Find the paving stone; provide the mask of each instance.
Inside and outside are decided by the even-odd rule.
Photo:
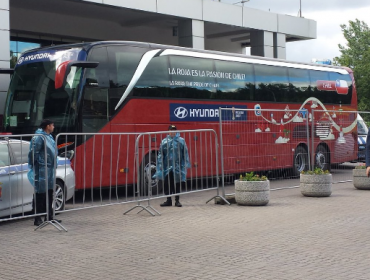
[[[135,204],[125,204],[63,213],[59,216],[68,232],[60,232],[50,226],[34,232],[33,220],[29,219],[0,223],[1,253],[0,279],[101,279],[274,279],[331,279],[335,280],[362,279],[370,279],[368,260],[370,249],[370,219],[369,210],[370,192],[355,190],[350,182],[341,184],[332,184],[332,197],[322,198],[303,197],[298,189],[271,191],[269,205],[262,207],[241,207],[234,204],[230,206],[204,202],[215,195],[215,191],[200,192],[181,196],[182,207],[158,207],[163,200],[152,200],[151,205],[163,214],[153,217],[144,211],[139,214],[135,211],[122,215]],[[232,193],[234,188],[228,187],[225,193]]]

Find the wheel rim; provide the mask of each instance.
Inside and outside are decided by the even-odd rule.
[[[295,166],[297,171],[300,172],[304,171],[307,163],[306,160],[305,154],[301,153],[299,153],[296,155],[295,162]]]
[[[64,194],[63,189],[57,182],[56,186],[55,199],[55,211],[58,211],[62,209],[64,202]]]
[[[320,151],[318,151],[316,155],[316,164],[319,168],[324,169],[326,164],[326,158],[324,154]]]
[[[153,176],[156,172],[156,164],[155,162],[151,162],[147,164],[144,169],[144,178],[145,186],[149,185],[152,188],[156,188],[158,184],[158,180],[156,179],[152,179]],[[150,184],[148,184],[148,174],[150,174]]]

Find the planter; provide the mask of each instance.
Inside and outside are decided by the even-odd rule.
[[[260,206],[267,205],[269,201],[270,191],[270,186],[268,180],[264,181],[249,181],[235,180],[235,199],[237,204],[241,205],[256,206]]]
[[[356,189],[363,190],[370,190],[370,178],[366,176],[366,169],[353,169],[353,184]]]
[[[313,175],[301,174],[300,177],[300,187],[302,195],[310,197],[327,197],[331,195],[332,176],[331,174]]]

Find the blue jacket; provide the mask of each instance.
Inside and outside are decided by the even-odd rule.
[[[153,179],[157,179],[162,180],[168,175],[170,171],[173,171],[175,182],[177,183],[186,181],[187,168],[191,167],[189,160],[188,149],[184,139],[178,133],[173,138],[169,135],[165,138],[162,141],[158,152],[156,173],[153,175]]]
[[[41,129],[37,129],[35,134],[41,134],[45,135],[45,138],[41,136],[34,136],[30,143],[30,147],[28,157],[28,163],[30,170],[28,174],[28,177],[31,183],[35,188],[36,193],[46,193],[46,184],[48,190],[53,189],[55,179],[55,175],[54,168],[56,157],[56,151],[55,142],[52,135],[45,132]],[[45,155],[44,146],[46,137],[46,145],[47,165],[46,167],[45,160]],[[46,183],[45,172],[47,169],[47,185]]]
[[[366,167],[369,167],[370,165],[370,129],[369,129],[366,141],[365,160],[366,158]]]

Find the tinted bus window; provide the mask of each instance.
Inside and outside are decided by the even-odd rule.
[[[310,81],[309,74],[308,70],[304,69],[302,69],[288,68],[289,84],[289,88],[288,95],[290,102],[293,102],[302,103],[309,98],[311,94],[310,87]]]
[[[333,99],[332,103],[341,104],[351,104],[352,94],[352,81],[349,75],[345,75],[338,73],[330,72],[329,75],[331,81],[339,81],[340,85],[345,87],[348,86],[348,90],[344,90],[348,93],[346,94],[338,94],[334,92],[331,92],[332,97],[331,98]],[[345,83],[342,82],[345,81]]]
[[[350,104],[352,95],[352,83],[350,79],[349,75],[342,75],[338,73],[326,72],[320,71],[310,70],[311,86],[313,90],[311,96],[317,98],[322,102],[328,104]],[[322,81],[331,82],[336,82],[337,79],[344,87],[348,87],[348,90],[344,90],[348,93],[346,94],[339,94],[336,88],[336,85],[331,84],[332,90],[323,90],[318,87]],[[345,83],[339,81],[344,79]],[[346,86],[343,85],[346,84]]]
[[[170,88],[171,86],[172,97],[182,98],[205,99],[213,98],[218,85],[215,81],[215,74],[212,60],[195,58],[172,56],[174,57],[170,57],[169,70],[171,77]]]
[[[137,68],[144,53],[148,51],[148,49],[136,47],[124,46],[110,46],[106,49],[108,50],[108,54],[110,69],[109,78],[110,82],[109,97],[109,108],[110,116],[112,116],[117,112],[115,108],[126,89],[132,78]]]
[[[108,110],[109,102],[108,98],[109,78],[108,80],[109,66],[106,47],[99,47],[91,50],[88,57],[88,61],[98,61],[99,65],[95,68],[91,69],[86,69],[85,76],[86,79],[83,99],[82,116],[82,123],[83,121],[82,130],[84,132],[98,132],[103,126],[107,124],[109,120]]]
[[[168,66],[168,57],[154,57],[149,63],[140,77],[134,89],[133,95],[140,97],[169,97],[168,92],[169,79],[169,75],[167,70]]]
[[[283,67],[270,66],[264,65],[255,65],[255,74],[256,92],[255,101],[283,102],[290,102],[287,95],[288,87],[288,82],[287,69]]]
[[[231,62],[219,61],[215,61],[215,71],[223,74],[216,78],[216,82],[219,86],[214,96],[215,99],[234,100],[241,100],[250,101],[254,100],[255,87],[254,82],[254,72],[253,65],[244,63]]]
[[[140,48],[136,47],[122,46],[109,46],[108,49],[109,63],[112,67],[110,74],[110,82],[111,88],[121,88],[125,89],[131,80],[144,53],[148,51],[148,49]]]

